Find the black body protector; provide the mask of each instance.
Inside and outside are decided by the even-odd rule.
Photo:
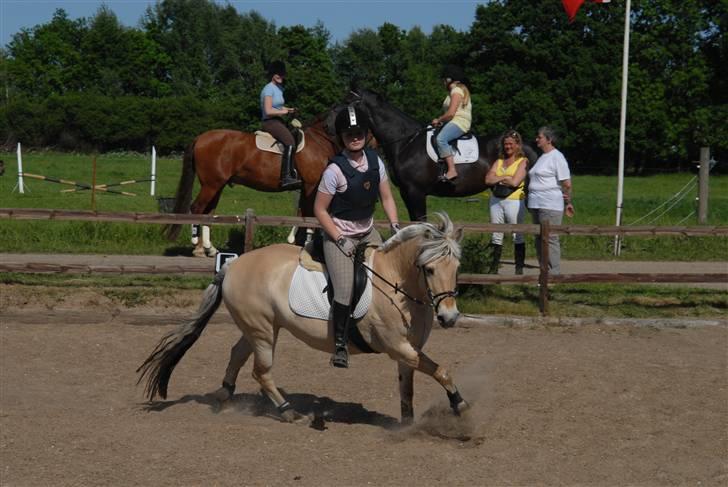
[[[366,219],[374,214],[376,202],[379,198],[379,186],[380,180],[378,156],[374,150],[365,148],[364,152],[368,163],[368,170],[361,172],[352,167],[348,159],[343,154],[339,154],[330,160],[328,164],[336,164],[341,170],[347,181],[347,191],[335,194],[329,206],[329,212],[337,218],[350,221]]]

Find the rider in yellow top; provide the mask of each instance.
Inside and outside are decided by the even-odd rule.
[[[444,100],[442,108],[444,113],[431,121],[431,126],[436,127],[443,125],[436,137],[437,152],[445,161],[447,165],[447,173],[440,178],[444,182],[454,182],[457,177],[454,160],[454,154],[449,142],[468,132],[471,128],[472,114],[472,103],[470,93],[467,84],[467,80],[462,70],[456,66],[448,66],[444,69],[443,82],[449,94]]]
[[[525,197],[525,180],[527,173],[528,160],[523,152],[521,135],[513,130],[508,130],[501,138],[500,157],[491,167],[485,178],[485,183],[492,187],[491,197],[489,202],[490,216],[491,223],[499,223],[520,224],[524,222],[526,210]],[[489,272],[497,275],[500,262],[504,234],[494,232],[491,239],[492,255]],[[514,233],[515,274],[523,274],[525,259],[525,240],[522,233]]]

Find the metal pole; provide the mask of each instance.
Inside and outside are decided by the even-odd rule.
[[[710,148],[706,147],[702,147],[700,151],[699,181],[698,184],[698,224],[703,225],[707,224],[709,192],[709,188],[710,154]]]
[[[623,199],[624,160],[625,142],[627,99],[630,34],[630,24],[631,0],[626,0],[625,11],[625,19],[623,49],[622,78],[621,112],[620,117],[619,151],[618,172],[618,183],[616,213],[616,226],[620,226],[622,218]],[[615,234],[614,255],[619,256],[621,252],[621,235]]]
[[[95,202],[96,186],[96,167],[97,169],[96,160],[96,156],[94,156],[92,166],[92,172],[91,203],[91,207],[92,211],[96,210]]]
[[[18,175],[18,180],[17,187],[20,194],[24,194],[24,186],[23,173],[22,160],[21,145],[19,142],[17,145],[17,153]]]
[[[154,146],[152,148],[151,172],[151,180],[150,195],[155,196],[156,174],[156,150]]]

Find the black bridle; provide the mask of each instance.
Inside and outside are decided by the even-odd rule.
[[[442,301],[450,297],[455,297],[459,294],[456,289],[445,291],[435,294],[430,287],[426,272],[423,267],[424,266],[417,265],[418,270],[423,276],[429,303],[426,302],[409,294],[397,283],[392,283],[362,261],[358,263],[393,289],[396,294],[401,293],[408,299],[420,305],[429,305],[434,311],[437,314]]]
[[[430,129],[433,126],[428,124],[423,126],[411,133],[397,139],[385,143],[380,141],[377,139],[378,144],[383,147],[391,146],[400,142],[406,139],[408,139],[404,145],[405,148],[414,141],[422,132]],[[358,105],[362,106],[365,111],[367,116],[371,123],[372,119],[371,115],[368,110],[363,104],[363,97],[359,94],[353,91],[349,92],[357,98],[350,103],[353,105]]]

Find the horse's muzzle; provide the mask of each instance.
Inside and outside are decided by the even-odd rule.
[[[438,321],[443,328],[449,328],[453,327],[456,323],[460,315],[459,311],[455,305],[451,308],[447,307],[441,307],[437,314]]]

